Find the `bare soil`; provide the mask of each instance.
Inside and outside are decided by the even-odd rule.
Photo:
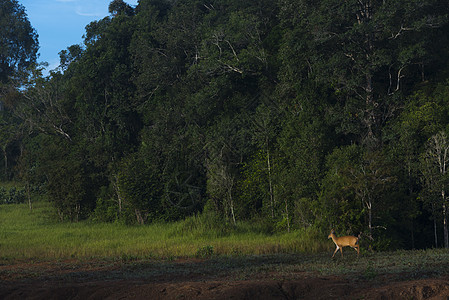
[[[106,260],[98,259],[42,262],[8,262],[0,264],[0,299],[179,299],[356,299],[449,299],[449,277],[415,273],[389,274],[376,273],[375,277],[360,273],[330,275],[314,270],[304,270],[295,266],[296,260],[276,257],[241,257],[239,258],[197,259],[193,258],[161,261],[157,260]]]

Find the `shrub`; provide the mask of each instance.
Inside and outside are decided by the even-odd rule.
[[[26,196],[25,197],[26,194],[24,189],[17,189],[16,187],[12,187],[8,190],[7,191],[4,187],[0,187],[0,203],[7,204],[12,204],[14,203],[19,204],[25,202]]]
[[[96,203],[96,207],[93,213],[92,214],[92,218],[94,221],[107,222],[113,222],[117,220],[118,216],[118,204],[115,200],[111,199],[108,199],[98,198]]]
[[[8,198],[6,189],[4,187],[0,187],[0,203],[7,203]]]
[[[214,247],[210,245],[208,245],[198,248],[197,252],[196,253],[196,257],[203,258],[211,257],[214,253]]]

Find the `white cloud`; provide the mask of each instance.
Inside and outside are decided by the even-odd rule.
[[[76,8],[75,13],[78,15],[88,17],[101,17],[105,14],[104,13],[98,12],[87,12],[83,11],[82,6],[81,8],[80,6]]]

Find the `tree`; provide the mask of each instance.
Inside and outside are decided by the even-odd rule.
[[[6,111],[0,111],[0,146],[2,151],[3,165],[3,171],[2,177],[6,180],[10,180],[12,162],[13,158],[17,155],[16,150],[17,152],[17,144],[20,140],[22,135],[22,129],[20,126],[20,121],[11,114],[11,112],[4,110]]]
[[[109,5],[108,9],[110,14],[115,15],[121,14],[123,13],[127,15],[127,16],[131,16],[135,14],[134,9],[129,5],[122,0],[113,0]]]
[[[251,158],[244,164],[241,185],[239,192],[241,200],[247,208],[251,207],[251,212],[246,210],[246,215],[258,213],[262,213],[265,215],[270,215],[273,221],[275,218],[275,212],[277,204],[276,187],[274,180],[275,168],[276,163],[275,150],[277,145],[276,139],[279,110],[276,104],[270,103],[272,99],[270,95],[264,95],[262,101],[266,102],[258,106],[254,114],[251,118],[250,134],[254,145],[259,151],[255,150]]]
[[[445,133],[446,132],[441,131],[431,137],[428,142],[427,147],[423,161],[423,166],[422,168],[426,186],[430,194],[439,193],[440,196],[438,200],[432,197],[431,199],[438,202],[432,202],[432,208],[436,204],[441,207],[441,213],[443,221],[443,227],[444,247],[449,248],[448,216],[448,210],[447,184],[449,161],[449,142]]]
[[[292,212],[295,207],[295,212],[302,225],[309,226],[314,224],[315,216],[312,207],[316,203],[321,187],[321,182],[325,174],[325,158],[328,153],[335,145],[337,139],[332,129],[326,119],[326,108],[329,98],[326,88],[313,82],[305,82],[300,86],[294,83],[292,78],[285,76],[277,87],[276,99],[281,113],[280,117],[279,132],[276,137],[276,148],[277,166],[275,174],[275,180],[278,192],[276,197],[285,201],[284,212],[289,207]]]
[[[26,83],[26,89],[21,93],[19,98],[16,102],[14,110],[14,114],[23,121],[23,125],[27,127],[30,132],[38,132],[50,135],[58,135],[70,141],[72,138],[72,125],[71,114],[68,112],[69,104],[65,96],[65,86],[66,82],[62,75],[58,73],[53,73],[53,75],[45,78],[41,76],[40,69]]]
[[[386,229],[385,224],[388,217],[394,217],[389,215],[394,209],[391,198],[386,191],[392,191],[393,184],[396,179],[387,160],[381,153],[377,152],[364,151],[365,149],[356,145],[352,145],[336,149],[327,157],[328,171],[323,181],[323,191],[321,197],[320,202],[323,207],[322,212],[328,223],[327,226],[340,226],[344,229],[363,231],[367,228],[367,236],[373,240],[373,229],[380,228]]]
[[[69,65],[73,62],[77,60],[81,57],[83,50],[81,46],[79,45],[71,45],[73,46],[69,46],[66,50],[62,50],[59,52],[60,62],[59,68],[63,71],[66,71]]]
[[[86,158],[87,152],[63,137],[41,134],[34,138],[39,141],[38,149],[32,149],[36,152],[37,160],[37,167],[36,176],[45,178],[47,194],[49,200],[57,210],[60,220],[63,221],[67,220],[76,222],[88,216],[95,204],[95,189],[96,179],[90,176],[92,166]]]
[[[154,160],[146,161],[137,153],[123,160],[118,175],[118,183],[119,189],[123,198],[123,205],[131,209],[135,215],[137,223],[142,225],[149,220],[150,222],[162,216],[161,198],[163,189],[160,178],[161,174],[158,164]]]
[[[13,110],[20,95],[18,89],[28,77],[29,71],[36,61],[38,48],[38,35],[32,27],[27,17],[24,7],[15,0],[2,0],[0,3],[0,106],[0,144],[3,155],[4,171],[5,179],[11,179],[8,173],[13,164],[9,161],[15,156],[13,149],[17,148],[17,143],[20,143],[20,139],[22,135],[22,130],[19,119],[13,115]]]
[[[397,166],[404,179],[399,181],[406,183],[406,197],[410,200],[406,206],[410,214],[408,220],[411,232],[412,241],[420,242],[423,247],[432,240],[422,238],[418,240],[414,238],[414,230],[417,234],[426,230],[426,226],[413,226],[418,222],[417,217],[426,215],[426,210],[422,210],[421,206],[429,211],[433,220],[433,233],[436,247],[438,247],[437,224],[440,218],[439,192],[436,191],[435,169],[426,163],[427,159],[425,154],[428,144],[434,134],[441,131],[447,126],[448,114],[447,96],[448,87],[447,82],[437,83],[431,81],[420,85],[418,90],[408,97],[401,113],[388,131],[390,150],[397,161]]]
[[[400,93],[412,84],[426,78],[424,66],[434,64],[433,49],[439,47],[434,43],[439,39],[432,39],[433,34],[440,34],[439,28],[447,23],[446,16],[448,9],[444,1],[433,0],[423,1],[390,1],[354,0],[342,2],[337,0],[315,1],[317,2],[284,0],[282,8],[285,26],[292,28],[286,35],[282,51],[293,63],[287,68],[298,75],[298,81],[310,78],[331,85],[339,99],[337,106],[341,106],[341,113],[336,116],[336,125],[344,132],[356,134],[361,142],[370,147],[379,148],[382,144],[382,128],[400,106]],[[348,112],[354,117],[348,120]]]
[[[236,223],[238,212],[236,212],[236,198],[237,182],[239,178],[240,169],[243,161],[243,157],[246,157],[250,151],[250,144],[248,140],[247,121],[249,120],[242,115],[237,115],[233,117],[229,116],[224,116],[216,121],[215,126],[211,126],[209,135],[207,138],[207,156],[205,161],[207,172],[207,193],[215,203],[218,210],[226,217],[231,219],[233,224]]]
[[[14,157],[18,156],[17,151],[18,151],[17,147],[23,135],[22,133],[22,129],[20,125],[20,120],[15,117],[10,111],[0,111],[0,146],[2,151],[3,165],[4,173],[3,171],[2,177],[6,180],[11,180],[11,171],[12,161]]]
[[[326,229],[331,228],[335,228],[340,231],[347,230],[354,232],[360,232],[364,226],[364,214],[363,210],[364,204],[362,201],[358,201],[355,189],[353,188],[353,177],[351,174],[354,169],[358,169],[363,156],[363,149],[356,145],[344,146],[346,147],[335,148],[332,153],[328,154],[326,158],[326,173],[321,183],[321,188],[319,200],[319,208],[316,212],[317,224]]]
[[[389,189],[395,180],[391,173],[391,168],[386,164],[386,160],[379,152],[365,152],[363,158],[363,159],[359,166],[350,169],[352,184],[349,188],[353,188],[358,199],[365,207],[368,213],[368,233],[370,238],[373,238],[373,229],[377,227],[387,229],[383,226],[374,226],[373,211],[382,211],[380,207],[389,207],[386,205],[381,205],[386,202],[383,192],[389,190]],[[374,206],[378,206],[377,210]]]
[[[234,192],[235,176],[227,165],[222,161],[224,157],[217,157],[207,163],[208,178],[207,183],[207,187],[209,195],[227,218],[231,218],[233,224],[236,225],[236,216],[235,207]]]
[[[2,0],[0,3],[0,36],[2,37],[0,41],[0,83],[6,83],[13,77],[21,77],[20,73],[24,72],[36,61],[38,48],[38,36],[36,32],[32,27],[27,17],[24,7],[15,0]]]
[[[238,197],[237,206],[238,217],[241,219],[249,219],[256,216],[260,216],[274,220],[277,200],[276,202],[275,188],[270,175],[273,171],[273,158],[268,159],[268,152],[261,150],[255,154],[248,162],[245,162],[242,168],[242,178],[238,183],[236,197]]]

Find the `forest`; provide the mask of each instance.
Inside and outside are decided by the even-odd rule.
[[[15,0],[0,0],[0,182],[17,182],[21,188],[0,188],[1,204],[26,202],[32,210],[34,201],[49,201],[56,210],[61,222],[118,222],[133,226],[182,220],[190,216],[201,216],[210,223],[231,228],[241,221],[262,225],[272,233],[314,228],[326,234],[334,227],[338,232],[365,236],[375,249],[449,247],[449,6],[446,0],[258,0],[140,0],[136,8],[121,0],[109,2],[109,16],[85,26],[84,43],[60,51],[60,66],[43,76],[44,64],[38,62],[38,34],[27,18],[26,9]]]

